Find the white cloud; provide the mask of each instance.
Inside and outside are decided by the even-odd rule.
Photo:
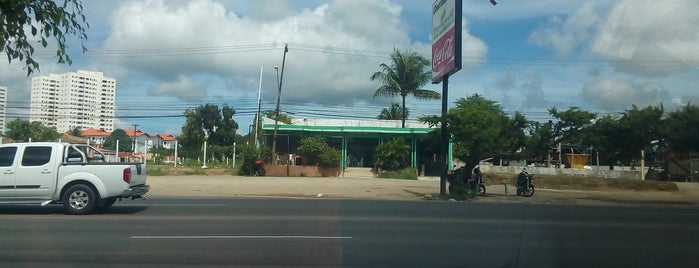
[[[599,108],[611,112],[616,112],[628,109],[633,105],[640,107],[644,107],[650,105],[658,105],[669,100],[669,92],[662,86],[658,84],[649,82],[640,84],[637,84],[629,80],[617,78],[602,78],[587,84],[583,87],[582,95],[584,99],[594,104]]]
[[[594,34],[597,27],[600,22],[600,19],[594,2],[585,2],[576,10],[564,18],[560,16],[554,16],[550,18],[545,25],[542,25],[530,34],[529,41],[537,45],[547,47],[551,47],[560,55],[568,55],[575,49],[586,44]]]
[[[104,43],[103,50],[116,52],[117,56],[97,60],[107,64],[124,65],[128,70],[144,73],[166,84],[185,76],[194,82],[201,75],[228,81],[238,81],[235,88],[226,92],[257,91],[257,79],[260,66],[265,66],[263,97],[276,99],[274,65],[282,67],[283,43],[289,44],[283,81],[283,100],[293,102],[309,102],[326,104],[339,103],[350,104],[354,101],[370,100],[378,85],[368,79],[380,63],[387,61],[392,49],[423,51],[429,53],[428,44],[412,43],[401,17],[402,6],[387,0],[375,1],[365,0],[359,1],[339,0],[321,4],[311,8],[293,9],[286,1],[275,1],[268,11],[254,3],[248,13],[233,10],[222,4],[210,0],[178,1],[125,1],[112,15],[111,33]],[[480,40],[464,32],[464,55],[483,57],[487,51],[486,45]],[[165,90],[172,87],[163,86],[149,92],[156,94],[168,94]]]
[[[593,49],[602,54],[612,56],[617,62],[619,69],[626,72],[645,75],[664,75],[679,71],[695,68],[699,65],[699,50],[695,49],[699,41],[699,15],[699,2],[692,0],[669,0],[660,2],[649,0],[625,0],[617,3],[610,13],[605,24],[600,28],[598,36],[594,42]]]

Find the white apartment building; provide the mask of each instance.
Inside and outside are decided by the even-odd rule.
[[[6,123],[7,99],[7,87],[1,86],[0,87],[0,134],[4,134],[5,132]]]
[[[103,72],[98,72],[78,70],[77,72],[71,72],[60,74],[51,74],[32,78],[30,113],[30,121],[39,121],[50,127],[55,127],[58,132],[63,132],[71,130],[77,127],[81,130],[92,128],[112,132],[114,127],[115,99],[116,79],[103,76]]]

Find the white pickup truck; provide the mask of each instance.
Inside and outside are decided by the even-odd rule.
[[[105,162],[105,156],[98,150],[90,146],[56,142],[36,142],[32,143],[16,143],[0,145],[0,204],[39,204],[44,205],[62,203],[67,214],[92,214],[96,209],[110,207],[117,199],[126,198],[143,198],[150,188],[146,183],[146,165],[141,163],[113,163]]]

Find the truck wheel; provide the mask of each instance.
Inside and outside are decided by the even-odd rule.
[[[77,215],[81,215],[88,214],[92,213],[96,207],[98,200],[97,196],[92,188],[86,185],[82,184],[71,185],[64,193],[62,199],[64,208],[67,214]]]
[[[117,199],[116,197],[111,197],[113,198],[109,198],[101,200],[100,207],[101,208],[106,208],[110,207],[115,203]]]

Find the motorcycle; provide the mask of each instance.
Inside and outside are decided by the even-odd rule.
[[[455,186],[465,185],[466,186],[474,191],[477,191],[477,194],[481,196],[485,195],[486,189],[483,175],[480,170],[478,166],[473,169],[471,177],[468,174],[464,167],[454,170],[454,172],[448,176],[449,186],[449,191],[454,192]]]
[[[473,175],[471,180],[469,181],[469,185],[472,189],[476,189],[476,186],[478,189],[478,195],[482,196],[485,195],[486,191],[483,175],[480,170],[479,166],[476,166],[473,171]]]
[[[530,197],[534,194],[535,190],[533,182],[533,176],[527,172],[525,168],[523,168],[521,172],[519,174],[516,181],[517,195],[520,196]]]
[[[258,159],[257,161],[256,159],[255,166],[254,175],[257,176],[265,176],[266,171],[265,170],[263,166],[263,164],[262,160]]]

